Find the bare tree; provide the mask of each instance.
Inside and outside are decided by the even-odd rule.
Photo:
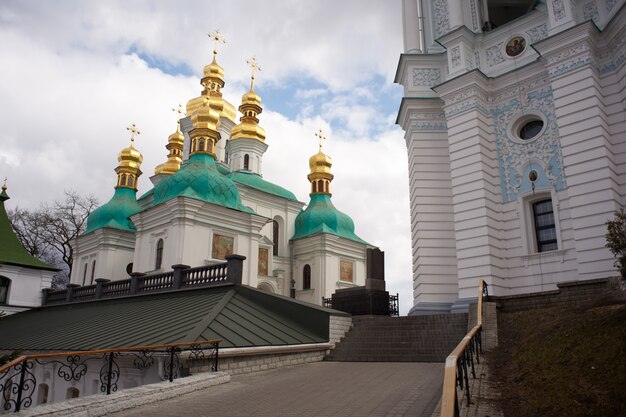
[[[85,231],[87,216],[98,206],[98,200],[92,195],[84,197],[72,190],[66,190],[64,200],[55,202],[51,205],[44,203],[37,209],[32,211],[18,208],[9,211],[8,215],[17,237],[28,252],[45,262],[53,264],[62,270],[55,276],[54,283],[58,286],[62,286],[68,279],[71,273],[73,262],[73,251],[70,243]]]

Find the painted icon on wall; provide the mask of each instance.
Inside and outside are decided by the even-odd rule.
[[[521,36],[515,36],[508,41],[506,45],[506,54],[511,57],[515,57],[521,54],[525,50],[526,46],[526,39]]]
[[[261,275],[267,276],[268,274],[268,249],[266,248],[259,248],[258,270],[258,274]]]
[[[353,280],[353,263],[349,261],[340,260],[340,280],[352,282]]]
[[[212,258],[215,259],[225,260],[226,256],[233,254],[234,241],[233,237],[225,236],[217,234],[213,234],[213,239]]]

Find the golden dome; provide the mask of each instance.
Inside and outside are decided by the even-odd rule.
[[[196,111],[191,114],[191,121],[194,129],[208,129],[216,131],[218,126],[220,122],[219,117],[219,113],[210,105],[212,100],[207,97],[203,97],[203,103]]]
[[[239,124],[232,129],[230,139],[233,140],[242,138],[251,139],[255,139],[264,142],[266,135],[265,130],[259,126],[258,114],[262,113],[261,100],[260,96],[254,91],[254,70],[260,70],[254,57],[246,61],[252,68],[252,72],[250,90],[242,96],[242,103],[238,109],[242,114]]]
[[[116,188],[128,188],[137,190],[137,180],[142,173],[140,169],[140,166],[143,160],[142,154],[133,146],[134,138],[134,133],[139,134],[139,132],[133,124],[133,130],[129,129],[133,133],[133,137],[131,139],[131,144],[129,147],[122,149],[118,155],[118,166],[114,169],[118,176]]]
[[[332,158],[325,154],[320,150],[318,153],[310,157],[309,162],[311,173],[326,173],[331,174]]]
[[[222,97],[217,95],[213,96],[211,94],[210,99],[210,106],[219,113],[220,117],[224,117],[233,122],[236,122],[236,114],[237,116],[236,108],[230,103]],[[188,115],[190,115],[203,105],[204,99],[208,96],[205,89],[200,96],[189,100],[186,107],[186,111]]]
[[[158,165],[155,169],[155,174],[165,174],[170,175],[176,173],[180,168],[182,161],[182,156],[184,144],[184,137],[178,128],[177,130],[168,137],[168,143],[165,148],[169,150],[168,159],[165,163]]]
[[[138,169],[143,160],[142,154],[132,145],[128,147],[123,149],[122,149],[118,155],[119,166],[125,166]]]
[[[216,61],[215,54],[213,60],[211,64],[205,66],[203,70],[204,78],[208,78],[217,81],[221,80],[223,84],[224,76],[224,70]]]

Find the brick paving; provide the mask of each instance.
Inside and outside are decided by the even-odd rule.
[[[167,417],[183,415],[187,416],[260,417],[352,416],[356,417],[377,416],[399,417],[404,416],[418,417],[431,415],[440,398],[443,373],[443,363],[397,363],[317,362],[232,377],[231,382],[195,392],[111,415],[119,417],[136,416]]]

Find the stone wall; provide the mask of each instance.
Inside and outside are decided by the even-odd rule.
[[[331,315],[329,319],[329,343],[335,344],[339,342],[352,327],[352,318],[349,316],[333,316]]]
[[[263,348],[244,348],[226,349],[220,350],[218,367],[220,372],[225,372],[231,375],[237,375],[268,370],[287,366],[322,361],[326,353],[333,345],[326,343],[321,344],[307,345],[284,346]],[[188,363],[189,371],[191,375],[203,372],[210,372],[212,363],[205,360],[193,361]]]
[[[498,297],[489,297],[489,301],[495,301],[500,309],[504,311],[519,311],[557,306],[574,305],[590,303],[607,300],[622,300],[626,297],[623,285],[619,278],[603,278],[591,280],[568,282],[557,284],[558,290],[521,295]]]

